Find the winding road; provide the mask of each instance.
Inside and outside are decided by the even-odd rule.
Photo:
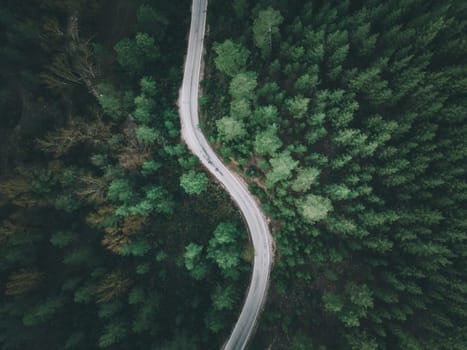
[[[187,54],[184,71],[183,81],[178,102],[182,128],[182,137],[190,149],[214,177],[223,185],[239,208],[247,224],[255,252],[252,277],[246,298],[241,312],[228,340],[223,346],[223,350],[240,350],[245,348],[255,328],[256,323],[266,297],[269,281],[270,270],[273,257],[272,240],[269,230],[267,221],[254,198],[249,192],[246,184],[242,179],[231,172],[217,156],[208,143],[198,126],[199,121],[198,110],[198,93],[206,22],[207,0],[193,0],[191,22]]]

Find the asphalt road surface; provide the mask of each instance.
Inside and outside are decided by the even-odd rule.
[[[198,92],[205,31],[207,4],[207,0],[192,0],[192,14],[187,55],[185,65],[183,81],[178,102],[182,128],[182,137],[190,149],[201,161],[208,170],[225,188],[238,206],[246,221],[255,252],[252,277],[244,304],[238,319],[229,338],[222,348],[226,350],[240,350],[245,348],[255,328],[255,325],[265,300],[269,282],[269,277],[272,260],[272,238],[270,234],[267,221],[254,198],[249,192],[245,183],[228,169],[217,156],[198,127],[199,120],[198,113]]]

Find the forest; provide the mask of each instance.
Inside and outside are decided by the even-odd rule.
[[[200,110],[202,130],[225,163],[244,178],[270,220],[276,251],[267,301],[249,350],[467,350],[467,205],[466,164],[467,144],[467,5],[466,1],[374,0],[256,0],[209,1]],[[249,281],[254,253],[243,220],[225,190],[211,178],[181,140],[177,100],[183,72],[190,17],[190,0],[171,2],[152,0],[5,0],[0,7],[0,285],[0,348],[4,350],[28,349],[193,350],[220,349],[237,319]]]
[[[294,349],[467,349],[466,169],[467,111],[467,5],[464,1],[420,1],[416,0],[364,1],[256,1],[234,0],[229,8],[220,1],[211,1],[209,17],[210,32],[206,59],[209,63],[204,84],[206,95],[202,97],[203,128],[225,161],[244,176],[273,222],[272,228],[278,249],[268,301],[253,348]]]
[[[180,127],[176,101],[181,80],[191,2],[168,3],[159,1],[28,0],[7,2],[0,9],[1,74],[3,83],[0,92],[1,123],[0,234],[0,349],[11,349],[156,349],[166,350],[219,348],[234,323],[248,282],[252,252],[241,218],[225,192],[204,173],[201,166],[180,141]]]

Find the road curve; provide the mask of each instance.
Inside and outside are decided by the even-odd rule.
[[[273,257],[272,252],[272,238],[270,234],[267,221],[254,198],[249,192],[244,181],[230,171],[217,156],[198,127],[199,120],[198,111],[198,92],[206,22],[207,0],[192,0],[192,14],[187,53],[184,71],[183,81],[178,101],[182,130],[182,137],[189,148],[209,171],[225,188],[238,206],[247,224],[255,252],[252,277],[246,298],[239,317],[229,338],[222,348],[226,350],[240,350],[245,348],[250,337],[254,330],[256,322],[265,300],[269,282],[270,269]]]

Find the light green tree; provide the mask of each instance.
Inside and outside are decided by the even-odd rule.
[[[270,7],[269,6],[266,10],[259,11],[258,15],[253,24],[253,37],[255,45],[259,48],[265,53],[269,53],[272,47],[273,36],[279,33],[279,27],[283,21],[283,17],[280,12]]]
[[[308,107],[310,100],[309,98],[298,95],[291,98],[286,101],[286,105],[287,109],[291,115],[295,118],[301,118],[305,115],[308,110]]]
[[[282,141],[280,139],[277,135],[277,125],[273,124],[264,131],[257,134],[254,143],[254,148],[256,153],[260,155],[274,154],[282,145]]]
[[[231,141],[239,138],[247,134],[246,132],[243,121],[235,119],[231,117],[226,116],[217,121],[216,123],[220,137],[226,141]]]
[[[250,100],[254,98],[254,91],[257,85],[257,77],[256,73],[252,72],[240,72],[233,77],[230,84],[229,91],[233,99],[245,99]]]
[[[312,93],[314,88],[315,88],[319,81],[319,78],[317,73],[313,74],[306,73],[299,77],[295,83],[295,88],[299,93],[308,94],[308,95]]]
[[[292,188],[294,191],[301,192],[305,192],[312,187],[310,186],[316,182],[320,174],[320,170],[316,168],[303,168],[305,169],[300,169],[296,178],[293,182],[292,184]]]
[[[181,186],[187,194],[200,194],[207,190],[208,179],[205,173],[199,172],[195,172],[194,170],[190,170],[189,172],[182,175],[180,179],[180,184]]]
[[[143,94],[136,97],[134,101],[136,108],[133,115],[136,120],[141,123],[145,124],[149,124],[152,119],[152,115],[155,108],[155,103],[153,99]]]
[[[138,140],[144,142],[144,143],[149,144],[153,143],[161,136],[159,131],[153,128],[148,127],[143,125],[144,126],[139,126],[136,130],[136,136]]]
[[[213,47],[216,54],[214,61],[217,69],[228,76],[232,77],[236,74],[242,71],[245,67],[250,54],[249,51],[240,44],[236,43],[229,39],[221,43],[215,43]]]
[[[185,247],[185,251],[183,256],[184,260],[185,267],[189,272],[194,279],[199,280],[203,279],[207,275],[208,269],[206,264],[203,260],[202,254],[203,246],[194,243],[190,243]]]
[[[255,125],[262,127],[266,127],[278,122],[279,122],[279,113],[277,107],[276,107],[272,105],[269,105],[265,106],[261,106],[256,109],[253,114],[253,117],[251,121],[252,124]]]
[[[298,209],[301,214],[306,221],[310,223],[314,223],[326,218],[328,213],[333,210],[333,208],[330,200],[324,197],[317,195],[309,194],[302,200],[297,202]]]
[[[325,190],[328,196],[333,200],[343,200],[348,199],[351,194],[351,191],[346,185],[342,184],[333,184],[328,186],[327,186]]]
[[[127,179],[114,179],[109,185],[107,196],[111,201],[127,203],[134,200],[134,192],[132,187]]]
[[[243,119],[251,115],[251,104],[249,100],[247,99],[241,98],[243,99],[236,99],[231,102],[230,107],[230,116],[236,119]]]
[[[241,253],[241,248],[238,241],[239,232],[234,224],[222,222],[216,228],[214,232],[214,237],[210,239],[207,254],[208,258],[212,259],[216,264],[225,276],[236,279],[239,275],[238,268],[240,263]]]
[[[266,186],[271,189],[277,182],[285,180],[291,177],[292,171],[298,166],[299,162],[293,159],[289,152],[283,152],[277,155],[269,161],[270,162],[272,169],[266,176]]]
[[[344,300],[338,295],[336,293],[330,292],[325,292],[322,298],[324,303],[324,307],[327,312],[334,313],[339,313],[344,308],[345,304]]]

